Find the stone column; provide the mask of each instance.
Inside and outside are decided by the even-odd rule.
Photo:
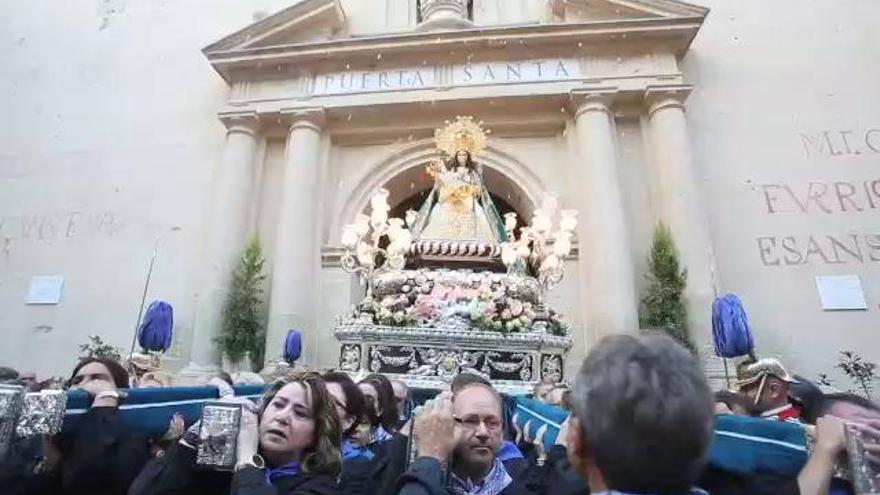
[[[612,90],[572,92],[571,97],[574,110],[574,119],[583,193],[577,195],[579,215],[578,242],[582,307],[587,311],[586,321],[595,338],[614,333],[638,331],[637,302],[634,284],[634,272],[628,228],[624,212],[623,200],[617,169],[617,152],[611,113],[609,107],[616,91]]]
[[[688,134],[684,103],[692,88],[688,86],[649,87],[645,96],[649,121],[651,156],[657,174],[661,219],[669,227],[679,252],[682,265],[688,272],[685,294],[689,313],[690,333],[700,347],[710,341],[711,307],[717,285],[713,251],[710,232],[697,174],[694,166]]]
[[[257,145],[259,122],[255,112],[223,115],[221,119],[227,128],[227,137],[222,157],[213,177],[214,185],[208,214],[204,253],[205,257],[196,307],[190,362],[180,373],[184,381],[192,382],[215,373],[219,370],[220,356],[214,341],[221,327],[222,309],[228,293],[231,272],[238,261],[248,240],[249,226],[249,214],[254,166],[253,161]]]
[[[305,353],[313,351],[305,347],[316,342],[316,311],[320,287],[318,283],[320,270],[319,234],[317,218],[320,195],[317,191],[321,151],[321,126],[324,120],[323,109],[306,109],[282,112],[283,117],[289,124],[281,197],[272,267],[266,352],[266,365],[281,357],[284,338],[288,329],[295,328],[303,331]]]
[[[467,2],[464,0],[422,0],[421,5],[421,11],[422,23],[416,28],[420,30],[449,29],[460,29],[472,27],[473,23],[467,18]]]

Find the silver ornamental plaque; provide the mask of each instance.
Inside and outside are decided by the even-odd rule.
[[[196,464],[204,468],[219,470],[233,470],[236,462],[236,447],[241,415],[241,405],[218,402],[207,402],[203,408],[199,435],[200,439],[196,459]]]
[[[880,466],[871,461],[865,449],[866,439],[871,443],[876,443],[879,439],[867,439],[863,433],[855,428],[846,427],[846,435],[848,466],[848,477],[857,495],[875,495],[880,494]]]
[[[0,455],[5,453],[12,440],[18,418],[22,405],[24,393],[24,387],[13,385],[0,385]]]
[[[21,412],[17,422],[16,435],[20,437],[28,437],[38,435],[55,435],[61,431],[66,405],[67,396],[63,390],[44,390],[39,392],[28,393],[24,395]]]

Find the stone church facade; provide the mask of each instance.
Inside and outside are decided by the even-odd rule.
[[[688,274],[687,296],[692,335],[709,356],[711,302],[717,294],[736,292],[749,310],[760,354],[781,357],[806,376],[832,372],[838,350],[853,349],[876,361],[880,267],[880,105],[875,99],[877,71],[869,62],[880,41],[867,22],[880,8],[855,1],[809,7],[791,0],[760,9],[745,0],[705,1],[703,7],[673,0],[264,0],[255,2],[142,2],[107,0],[87,9],[15,3],[3,13],[7,123],[0,131],[0,239],[5,245],[0,264],[0,329],[5,334],[0,364],[61,374],[72,365],[76,345],[95,333],[122,347],[129,344],[148,263],[156,255],[148,297],[165,299],[175,305],[177,341],[168,362],[188,375],[204,374],[220,363],[214,345],[232,268],[250,237],[259,237],[267,253],[266,313],[268,358],[276,358],[288,327],[305,331],[304,364],[333,367],[339,354],[331,327],[363,291],[340,264],[340,233],[380,186],[389,189],[392,209],[417,205],[432,185],[423,168],[433,155],[433,130],[458,115],[472,115],[491,131],[488,153],[481,159],[489,192],[506,209],[528,219],[543,191],[557,191],[564,206],[579,210],[577,250],[566,262],[566,278],[549,298],[574,324],[569,372],[602,335],[636,330],[652,231],[659,221],[669,226]],[[64,276],[60,304],[26,304],[33,276]]]

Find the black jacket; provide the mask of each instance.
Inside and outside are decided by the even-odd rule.
[[[544,495],[581,495],[590,493],[587,481],[573,469],[568,459],[566,448],[560,445],[554,445],[547,453],[544,463],[540,467],[534,460],[530,460],[527,474],[529,486],[537,493]]]
[[[54,440],[61,453],[61,465],[56,471],[38,476],[42,493],[56,495],[124,495],[149,458],[149,443],[146,438],[132,434],[115,407],[94,407],[84,414],[73,431],[58,435]]]
[[[362,457],[344,460],[339,484],[340,492],[346,495],[371,495],[375,493],[374,469],[377,464],[376,459],[369,459]]]
[[[396,432],[391,439],[374,448],[375,457],[371,470],[371,481],[365,493],[380,495],[391,494],[395,493],[398,480],[406,470],[409,456],[409,438]]]
[[[448,495],[451,493],[446,489],[447,473],[440,462],[435,459],[426,457],[420,457],[414,461],[400,479],[396,490],[397,495]],[[525,480],[518,479],[511,475],[513,481],[499,495],[535,495],[533,491],[528,488]]]
[[[16,438],[11,441],[6,451],[0,458],[0,494],[7,495],[31,495],[42,491],[38,485],[39,479],[33,474],[42,456],[41,438],[37,436],[25,438]]]
[[[342,495],[338,485],[334,477],[302,473],[296,476],[276,479],[271,485],[266,483],[264,472],[254,467],[243,468],[234,473],[197,469],[195,465],[195,450],[178,443],[169,449],[164,457],[155,459],[142,471],[129,490],[129,495],[220,495],[224,494],[237,495]]]

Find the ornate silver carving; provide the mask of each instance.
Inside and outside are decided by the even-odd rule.
[[[563,376],[562,369],[562,359],[560,355],[542,355],[541,376],[542,380],[549,380],[555,382],[560,382]]]
[[[391,352],[391,348],[387,346],[373,346],[370,352],[371,356],[370,366],[370,370],[374,372],[378,372],[383,364],[389,365],[395,367],[400,367],[407,366],[410,370],[414,370],[417,365],[415,349],[411,347],[403,347],[399,348],[400,351],[410,353],[403,356],[388,356],[384,354]]]
[[[447,347],[453,344],[460,347],[475,347],[489,350],[512,351],[541,351],[552,350],[565,351],[573,345],[570,337],[535,333],[518,333],[504,334],[496,332],[478,332],[445,328],[399,327],[345,322],[338,325],[334,331],[337,338],[343,342],[380,342],[384,345],[407,345],[424,346],[433,345]]]
[[[361,364],[361,346],[358,344],[343,344],[341,349],[340,358],[340,369],[344,371],[355,372],[360,370]]]
[[[507,362],[501,362],[495,360],[502,357],[500,352],[486,352],[486,358],[484,362],[484,369],[489,368],[497,370],[504,373],[514,373],[518,371],[521,379],[526,381],[530,380],[532,375],[531,366],[531,358],[528,354],[520,353],[511,355],[510,358],[519,361]]]

